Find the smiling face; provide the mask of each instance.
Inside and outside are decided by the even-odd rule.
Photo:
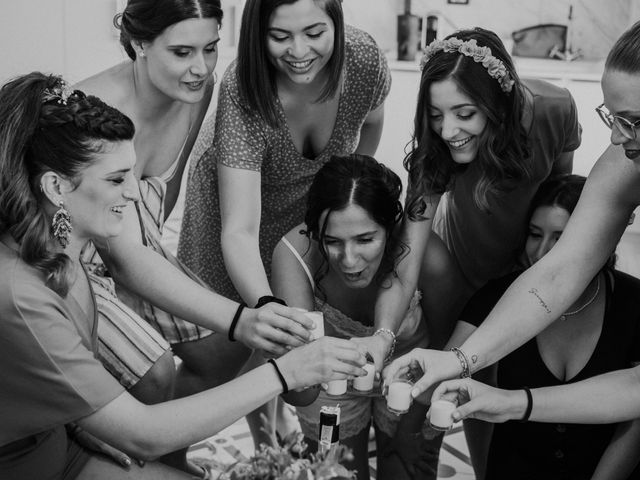
[[[565,209],[558,206],[541,206],[536,209],[533,214],[529,223],[529,229],[526,240],[525,249],[526,259],[529,267],[542,258],[555,244],[564,230],[571,214]]]
[[[94,162],[82,171],[74,186],[70,182],[65,190],[64,199],[65,208],[69,211],[72,221],[73,229],[72,234],[81,242],[91,239],[101,240],[119,235],[122,228],[123,212],[130,202],[138,199],[138,185],[133,173],[136,158],[132,141],[127,141],[114,143],[103,143],[103,152],[94,154]]]
[[[313,0],[299,0],[294,3],[282,5],[275,9],[270,19],[267,34],[267,52],[278,73],[278,78],[287,80],[295,84],[311,84],[317,79],[323,79],[321,73],[331,58],[334,50],[334,23],[319,3]]]
[[[384,254],[387,238],[386,231],[381,225],[377,224],[363,208],[357,205],[351,204],[342,210],[331,212],[328,217],[323,243],[326,251],[331,272],[335,275],[349,288],[365,288],[372,282],[380,266]],[[320,223],[324,223],[325,213],[320,217]]]
[[[479,136],[484,130],[487,123],[487,116],[471,98],[459,89],[454,80],[450,79],[433,82],[429,87],[430,104],[428,108],[429,123],[434,132],[441,137],[450,150],[453,161],[459,164],[468,164],[476,158],[479,147]]]
[[[640,120],[640,75],[623,72],[616,70],[606,70],[602,79],[602,87],[605,106],[612,115],[617,115],[624,118],[630,122],[636,122]],[[624,135],[614,123],[611,132],[611,143],[615,145],[622,145],[625,151],[626,156],[640,166],[640,138],[637,137],[638,129],[636,129],[636,139],[631,139]]]
[[[219,24],[216,18],[194,18],[181,21],[168,27],[151,43],[142,42],[142,46],[145,56],[136,60],[145,64],[152,84],[169,98],[187,103],[197,103],[204,97],[206,80],[212,75],[218,59],[217,44],[219,40]]]

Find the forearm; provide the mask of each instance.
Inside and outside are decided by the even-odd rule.
[[[129,290],[150,303],[176,316],[214,331],[223,332],[227,331],[238,304],[204,287],[189,277],[156,252],[142,245],[132,245],[126,248],[128,253],[125,258],[101,253],[113,278]]]
[[[258,239],[258,233],[242,232],[223,232],[222,239],[222,247],[224,260],[228,274],[241,297],[250,306],[255,305],[261,296],[272,294],[260,253]]]
[[[618,425],[611,441],[602,456],[592,477],[592,480],[626,480],[638,463],[640,456],[640,419],[635,421],[625,422]]]
[[[613,423],[635,419],[640,417],[640,378],[637,367],[628,369],[607,373],[576,383],[554,387],[548,387],[532,390],[533,398],[533,405],[531,420],[542,422],[587,423],[593,424],[604,423]]]
[[[460,348],[468,357],[472,373],[496,362],[538,334],[559,317],[574,298],[578,296],[582,285],[574,273],[571,278],[556,276],[538,268],[540,261],[516,279],[480,326],[464,343]],[[553,255],[551,251],[546,256]]]
[[[138,402],[135,409],[121,408],[122,396],[109,404],[95,414],[79,422],[82,427],[97,437],[137,458],[152,459],[167,453],[186,447],[217,433],[275,396],[283,390],[272,365],[263,365],[234,380],[214,389],[208,390],[195,395],[154,405],[144,405]],[[95,416],[102,414],[111,418],[110,426],[99,425]],[[114,416],[114,410],[119,410],[118,414]]]

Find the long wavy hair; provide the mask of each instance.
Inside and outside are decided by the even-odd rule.
[[[49,218],[44,207],[48,200],[40,188],[40,179],[45,172],[52,171],[78,184],[83,170],[92,164],[96,154],[102,151],[105,142],[132,140],[135,128],[129,118],[100,100],[76,90],[65,100],[60,96],[47,99],[44,92],[64,88],[63,80],[57,76],[34,72],[11,80],[0,89],[0,233],[9,232],[19,245],[21,259],[45,273],[46,285],[64,297],[68,293],[70,258],[66,255],[55,251]]]
[[[129,0],[123,12],[116,14],[113,21],[116,28],[120,30],[120,42],[127,54],[133,61],[137,58],[135,50],[131,45],[131,41],[142,42],[152,42],[157,37],[168,27],[184,20],[195,18],[215,18],[221,26],[223,15],[220,0]]]
[[[236,71],[239,94],[247,111],[257,112],[266,123],[276,128],[280,126],[281,120],[278,116],[276,105],[277,91],[275,68],[269,59],[267,48],[267,34],[271,16],[278,7],[295,3],[300,0],[247,0],[243,12],[239,39]],[[332,55],[326,66],[328,73],[328,79],[316,102],[323,102],[333,97],[340,86],[345,54],[344,47],[345,43],[344,22],[341,0],[312,0],[322,7],[334,24],[334,47]]]
[[[332,156],[330,160],[322,166],[315,176],[309,190],[305,215],[306,233],[310,238],[318,242],[318,248],[324,260],[315,275],[316,285],[327,273],[329,268],[328,257],[324,243],[325,234],[328,220],[332,212],[340,211],[351,205],[356,205],[364,209],[376,223],[386,230],[386,242],[381,264],[375,276],[376,281],[381,282],[390,274],[394,272],[399,261],[406,255],[409,247],[400,240],[397,227],[403,215],[403,209],[400,200],[402,185],[400,178],[391,170],[371,157],[364,155],[352,154],[345,156]]]
[[[532,172],[532,165],[526,130],[522,123],[526,97],[524,88],[516,72],[511,58],[498,36],[493,32],[480,28],[457,31],[446,38],[455,37],[463,41],[476,40],[479,46],[488,47],[494,56],[503,62],[515,84],[510,93],[503,92],[498,81],[489,76],[487,69],[472,58],[457,52],[439,51],[428,60],[422,71],[410,150],[404,160],[404,165],[409,173],[410,195],[406,202],[410,220],[421,220],[426,206],[423,196],[431,194],[441,194],[450,189],[455,176],[465,168],[455,163],[445,142],[430,127],[429,110],[431,104],[430,89],[432,83],[452,79],[460,90],[470,97],[487,117],[487,124],[479,138],[478,154],[473,163],[479,163],[481,176],[473,192],[474,201],[479,208],[488,210],[488,196],[512,189],[518,181],[529,178]]]

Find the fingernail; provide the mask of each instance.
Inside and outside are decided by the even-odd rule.
[[[122,459],[122,462],[124,466],[129,467],[131,466],[131,460],[128,458],[126,457]]]

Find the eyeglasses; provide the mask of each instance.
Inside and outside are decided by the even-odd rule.
[[[637,140],[637,130],[640,126],[640,120],[632,122],[625,118],[617,115],[612,115],[604,105],[604,103],[595,109],[601,119],[608,128],[612,129],[614,124],[623,135],[630,140]]]

